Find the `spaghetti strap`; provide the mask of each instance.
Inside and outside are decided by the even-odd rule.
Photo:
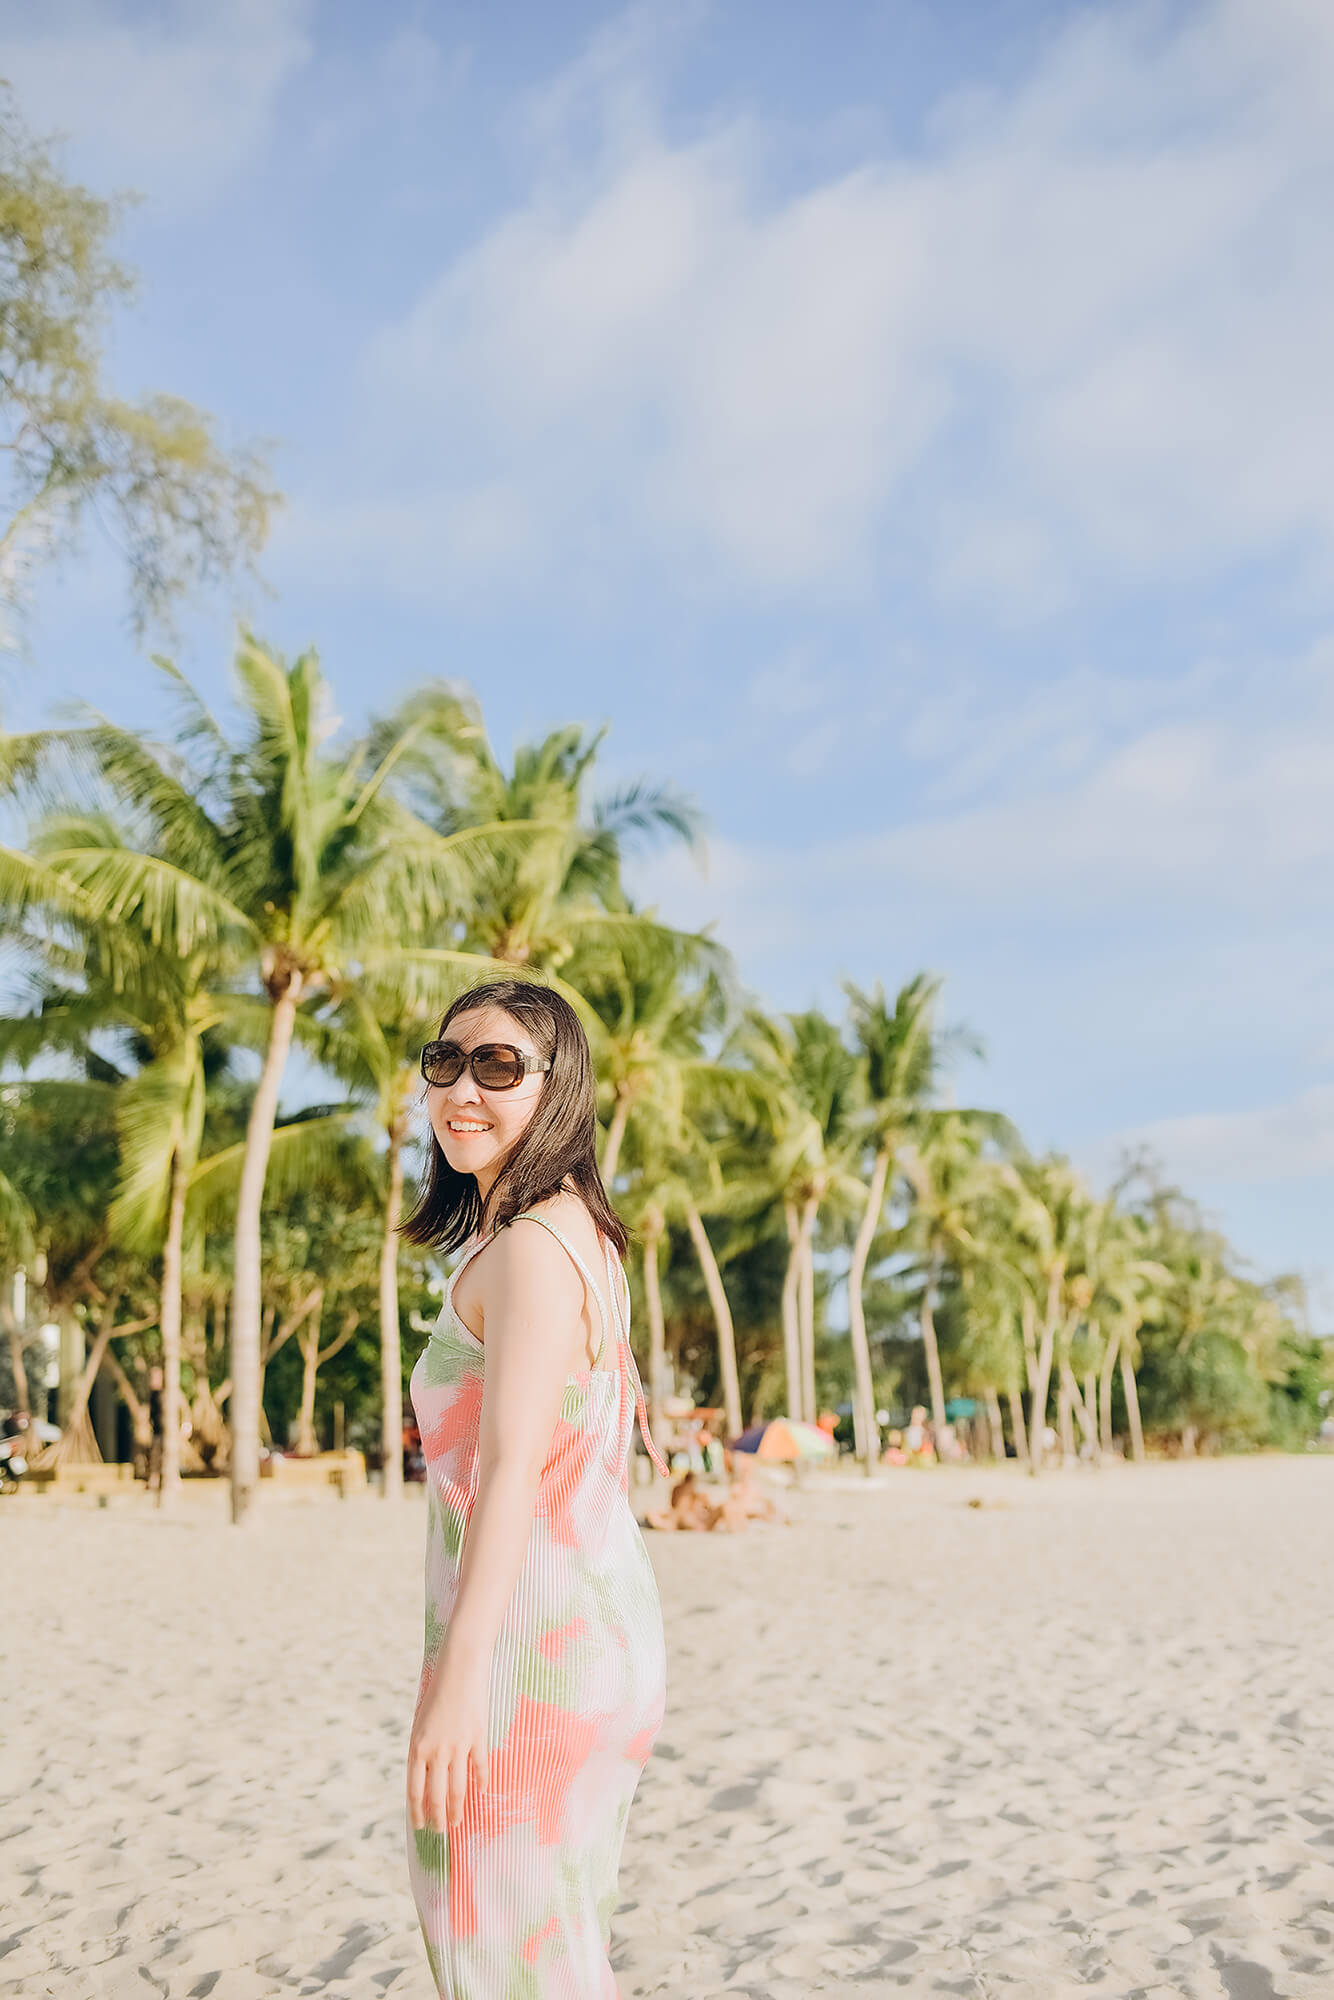
[[[610,1241],[603,1237],[608,1285],[619,1343],[623,1349],[641,1435],[648,1455],[659,1472],[670,1479],[670,1470],[652,1436],[644,1394],[629,1337],[628,1286],[622,1266],[620,1276],[627,1289],[624,1300],[616,1281],[616,1264]],[[596,1372],[605,1344],[609,1317],[600,1287],[585,1261],[560,1228],[543,1215],[529,1209],[512,1217],[511,1222],[526,1219],[538,1222],[561,1243],[583,1275],[597,1302],[602,1324],[602,1333],[592,1367]]]
[[[602,1332],[592,1366],[596,1370],[605,1345],[608,1322],[608,1312],[600,1289],[590,1269],[573,1245],[559,1228],[545,1217],[533,1211],[523,1211],[510,1220],[530,1219],[541,1224],[560,1242],[580,1270],[596,1299],[599,1310]]]

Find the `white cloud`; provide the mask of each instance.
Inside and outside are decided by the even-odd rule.
[[[1334,1174],[1334,1084],[1317,1084],[1282,1102],[1243,1111],[1209,1112],[1154,1121],[1126,1131],[1100,1149],[1110,1154],[1113,1149],[1146,1147],[1187,1187],[1204,1183],[1272,1183]]]
[[[306,31],[314,0],[213,0],[205,6],[170,0],[150,25],[123,6],[91,0],[46,0],[25,26],[12,9],[0,34],[0,73],[13,83],[25,120],[34,131],[67,134],[81,170],[106,183],[150,192],[157,208],[182,209],[211,196],[232,173],[251,160],[267,133],[280,88],[312,53]]]
[[[949,803],[983,791],[1004,795],[1076,780],[1095,765],[1111,743],[1142,732],[1154,719],[1197,716],[1228,690],[1229,675],[1207,660],[1184,674],[1148,678],[1079,667],[1023,689],[1007,688],[1002,697],[976,672],[938,681],[900,723],[898,741],[908,757],[932,769],[926,796],[934,803]]]
[[[1334,198],[1334,13],[1320,0],[1208,0],[1179,20],[1160,9],[1106,9],[1067,28],[1017,89],[974,94],[941,107],[928,146],[775,200],[766,191],[764,126],[749,119],[675,143],[664,131],[643,71],[643,22],[551,89],[532,195],[440,273],[406,316],[382,332],[367,361],[375,427],[400,439],[393,472],[416,482],[423,507],[447,510],[475,478],[523,496],[515,512],[542,522],[550,576],[639,556],[674,563],[682,589],[737,588],[771,594],[868,588],[886,543],[939,590],[1026,615],[1090,587],[1215,571],[1234,559],[1296,553],[1318,578],[1334,576],[1334,414],[1325,387],[1334,311],[1325,222]],[[586,130],[590,99],[604,108],[605,144],[578,157],[567,126],[576,105]],[[427,467],[450,466],[443,491]]]
[[[915,751],[949,769],[961,752],[999,796],[978,805],[951,803],[881,831],[784,845],[718,841],[724,864],[707,888],[671,852],[637,866],[635,886],[678,922],[719,918],[721,935],[744,957],[761,957],[775,940],[805,936],[808,954],[834,965],[849,940],[904,922],[926,905],[950,909],[958,928],[1045,916],[1053,937],[1106,922],[1128,936],[1146,937],[1156,923],[1229,937],[1280,912],[1292,918],[1330,910],[1334,866],[1334,816],[1328,807],[1334,758],[1334,671],[1327,648],[1295,662],[1273,665],[1268,675],[1273,721],[1189,714],[1201,675],[1187,672],[1176,684],[1100,683],[1089,726],[1102,724],[1097,748],[1076,733],[1080,704],[1062,690],[993,699],[964,721],[936,716],[917,733]],[[998,733],[997,756],[1023,763],[1021,780],[1008,788],[990,767],[985,746],[991,729]]]

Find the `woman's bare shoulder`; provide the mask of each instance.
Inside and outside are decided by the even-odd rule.
[[[497,1233],[494,1243],[479,1261],[489,1266],[486,1276],[490,1283],[507,1290],[516,1283],[524,1288],[536,1281],[549,1288],[553,1284],[573,1297],[582,1296],[584,1282],[564,1247],[548,1229],[523,1220],[537,1216],[549,1219],[568,1241],[575,1240],[560,1211],[543,1202],[530,1204]],[[583,1255],[582,1243],[577,1246]]]
[[[573,1190],[563,1189],[548,1197],[529,1204],[523,1214],[539,1216],[552,1224],[586,1257],[598,1256],[599,1252],[599,1231],[582,1197]]]

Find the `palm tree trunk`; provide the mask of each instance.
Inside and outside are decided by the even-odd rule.
[[[1028,1463],[1030,1454],[1021,1393],[1017,1388],[1011,1387],[1006,1391],[1017,1458],[1020,1463]]]
[[[206,1302],[204,1292],[206,1239],[204,1230],[196,1224],[193,1228],[187,1227],[182,1247],[182,1359],[190,1361],[196,1373],[206,1368],[208,1335]]]
[[[57,1308],[56,1319],[59,1329],[59,1373],[57,1391],[57,1423],[63,1431],[71,1426],[77,1384],[84,1365],[86,1351],[83,1327],[69,1302]]]
[[[160,1322],[163,1358],[162,1423],[162,1459],[157,1499],[159,1507],[171,1512],[178,1500],[180,1488],[180,1380],[183,1271],[183,1246],[188,1172],[179,1143],[172,1152],[167,1227],[163,1247]]]
[[[1038,1371],[1038,1355],[1036,1333],[1036,1308],[1032,1299],[1025,1293],[1021,1301],[1021,1323],[1027,1384],[1031,1395],[1036,1386]]]
[[[816,1405],[814,1343],[814,1290],[813,1239],[819,1202],[811,1197],[803,1206],[801,1217],[801,1259],[799,1269],[799,1325],[801,1340],[801,1355],[802,1419],[813,1424],[816,1420]]]
[[[784,1205],[789,1251],[782,1292],[782,1314],[788,1418],[799,1421],[802,1413],[800,1308],[798,1296],[802,1262],[801,1233],[796,1204],[788,1200]]]
[[[122,1384],[133,1412],[137,1407],[146,1426],[148,1410],[138,1403],[109,1344],[112,1338],[146,1331],[157,1323],[152,1317],[116,1326],[114,1322],[116,1302],[113,1298],[108,1304],[90,1350],[77,1378],[71,1385],[69,1414],[61,1437],[44,1450],[51,1452],[51,1463],[101,1463],[101,1452],[87,1414],[92,1387],[104,1361],[108,1363],[118,1382]]]
[[[87,1414],[92,1387],[104,1359],[113,1330],[112,1324],[113,1312],[109,1310],[105,1321],[96,1334],[91,1349],[76,1381],[72,1386],[69,1411],[58,1447],[73,1463],[101,1463],[101,1452]]]
[[[249,1118],[235,1222],[233,1293],[231,1315],[231,1507],[233,1523],[240,1524],[250,1511],[258,1487],[261,1386],[260,1349],[261,1289],[261,1215],[265,1180],[280,1087],[291,1042],[300,991],[300,974],[293,973],[286,989],[274,1003],[269,1042]]]
[[[882,1211],[891,1160],[890,1148],[882,1146],[876,1153],[866,1204],[857,1232],[848,1277],[850,1337],[854,1369],[854,1427],[856,1452],[868,1477],[879,1459],[880,1443],[875,1411],[873,1382],[864,1310],[863,1287],[869,1254]]]
[[[659,1248],[664,1231],[661,1213],[654,1208],[644,1218],[642,1229],[644,1283],[650,1338],[649,1373],[650,1377],[648,1403],[651,1430],[656,1443],[664,1423],[663,1401],[666,1364],[665,1329],[659,1271]]]
[[[1069,1466],[1075,1458],[1075,1450],[1070,1385],[1073,1379],[1068,1364],[1063,1359],[1058,1370],[1057,1403],[1058,1421],[1057,1425],[1063,1466]]]
[[[319,1346],[321,1323],[321,1310],[318,1306],[310,1316],[299,1338],[303,1359],[303,1378],[298,1429],[297,1455],[303,1457],[315,1456],[318,1448],[314,1427],[314,1409],[317,1373],[320,1359]]]
[[[920,1323],[925,1352],[932,1407],[933,1423],[938,1444],[946,1421],[944,1388],[934,1319],[932,1297],[939,1273],[939,1259],[932,1258],[924,1284],[920,1313]]]
[[[1047,1401],[1059,1311],[1060,1294],[1064,1273],[1063,1261],[1058,1259],[1049,1272],[1047,1303],[1041,1338],[1032,1379],[1029,1424],[1029,1470],[1034,1477],[1040,1473],[1043,1460]]]
[[[733,1323],[720,1272],[701,1217],[693,1201],[685,1205],[687,1225],[702,1269],[717,1328],[725,1414],[729,1437],[737,1435],[743,1429]]]
[[[989,1384],[985,1387],[984,1394],[988,1423],[991,1454],[993,1458],[1003,1463],[1006,1456],[1004,1442],[1003,1423],[998,1395],[994,1386]]]
[[[1103,1356],[1099,1382],[1098,1399],[1099,1443],[1101,1451],[1110,1457],[1114,1448],[1112,1425],[1112,1378],[1118,1355],[1121,1338],[1119,1328],[1108,1339]]]
[[[1086,1372],[1084,1387],[1083,1415],[1082,1420],[1095,1464],[1100,1458],[1100,1442],[1097,1424],[1097,1409],[1096,1398],[1097,1380],[1096,1371],[1091,1368]]]
[[[600,1175],[609,1189],[617,1170],[619,1155],[627,1126],[631,1100],[628,1095],[618,1093],[612,1117],[607,1132]]]
[[[1130,1428],[1133,1460],[1137,1463],[1142,1463],[1146,1457],[1135,1375],[1129,1352],[1124,1346],[1120,1358],[1120,1369]]]
[[[402,1498],[403,1412],[402,1364],[398,1283],[398,1227],[401,1216],[403,1184],[402,1148],[405,1134],[400,1119],[390,1125],[388,1155],[389,1181],[379,1268],[379,1297],[381,1344],[383,1498],[394,1501]]]
[[[1082,1434],[1091,1447],[1096,1449],[1097,1438],[1094,1417],[1095,1404],[1092,1388],[1092,1377],[1088,1377],[1088,1390],[1087,1399],[1082,1395],[1071,1365],[1067,1359],[1062,1362],[1061,1374],[1062,1386],[1070,1416],[1077,1420]],[[1069,1441],[1069,1456],[1076,1456],[1076,1450],[1072,1426]],[[1068,1427],[1071,1420],[1067,1417]]]

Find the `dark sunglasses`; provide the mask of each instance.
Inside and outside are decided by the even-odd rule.
[[[539,1058],[510,1044],[486,1043],[467,1051],[451,1039],[427,1043],[421,1053],[421,1073],[429,1085],[448,1086],[459,1080],[466,1062],[478,1087],[493,1090],[509,1089],[518,1085],[528,1073],[548,1071],[552,1065],[550,1058]]]

